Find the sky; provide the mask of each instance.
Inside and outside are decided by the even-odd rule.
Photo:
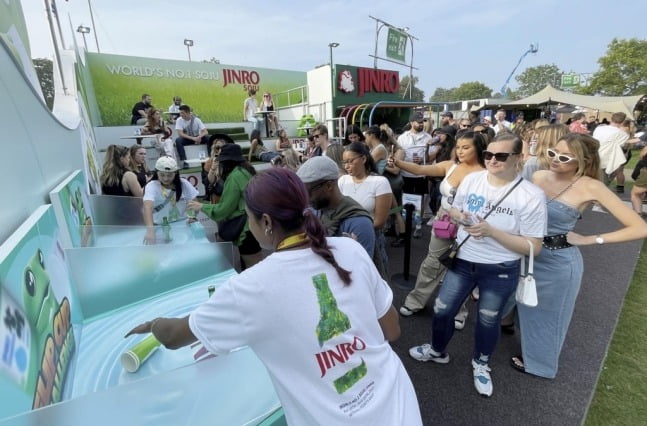
[[[195,40],[190,54],[194,61],[216,57],[221,64],[300,71],[307,71],[330,61],[330,42],[340,43],[333,51],[333,63],[370,67],[374,65],[376,22],[370,15],[399,28],[408,27],[413,40],[413,74],[428,99],[437,87],[451,88],[470,81],[479,81],[498,93],[523,54],[534,44],[538,44],[539,51],[524,58],[515,75],[532,66],[555,64],[564,72],[592,73],[598,70],[597,60],[602,56],[613,38],[647,38],[647,0],[624,0],[618,3],[599,0],[515,0],[461,1],[359,0],[306,2],[294,0],[239,0],[235,1],[205,0],[168,1],[91,0],[101,53],[188,60],[184,38]],[[30,36],[32,57],[53,57],[53,47],[42,0],[21,0]],[[92,27],[87,0],[56,0],[66,47],[75,36],[79,45],[84,45],[80,34],[70,29],[82,25]],[[378,68],[400,71],[400,77],[409,74],[409,67],[378,60]],[[379,32],[377,56],[385,57],[386,29]],[[96,51],[93,27],[87,37],[88,50]],[[411,61],[411,45],[407,44],[406,63]],[[509,85],[513,90],[517,85],[513,76]]]

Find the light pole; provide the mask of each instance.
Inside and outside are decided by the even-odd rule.
[[[331,42],[328,46],[329,46],[330,56],[331,78],[332,98],[336,97],[335,96],[335,75],[333,67],[333,48],[339,47],[339,43],[335,42]]]
[[[88,51],[87,43],[86,38],[86,33],[87,35],[90,31],[90,28],[86,26],[80,25],[79,25],[77,29],[77,32],[81,33],[82,37],[83,37],[84,45],[86,52]]]
[[[190,47],[194,45],[194,44],[193,40],[189,39],[184,39],[184,45],[187,46],[188,58],[191,63],[191,60]]]

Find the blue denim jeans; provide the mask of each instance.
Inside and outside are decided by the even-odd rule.
[[[454,318],[465,299],[474,287],[478,286],[480,294],[478,303],[476,328],[475,332],[474,359],[486,364],[494,350],[500,334],[500,323],[504,306],[509,297],[515,290],[518,282],[520,270],[518,260],[494,264],[483,264],[457,259],[455,268],[448,270],[434,305],[434,316],[432,322],[432,348],[438,352],[444,352],[454,333]]]

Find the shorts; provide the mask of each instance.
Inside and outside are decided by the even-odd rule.
[[[424,195],[428,193],[428,188],[427,179],[424,177],[409,177],[403,176],[404,183],[403,188],[403,192],[409,194]]]
[[[248,255],[255,254],[261,251],[261,248],[258,242],[249,230],[245,232],[245,237],[241,244],[238,247],[239,253],[242,255]]]

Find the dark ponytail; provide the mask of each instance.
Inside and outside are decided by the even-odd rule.
[[[344,269],[338,264],[331,251],[326,239],[326,230],[309,206],[308,194],[304,185],[296,173],[286,168],[273,168],[253,176],[245,191],[245,199],[248,210],[252,212],[256,218],[260,218],[264,212],[286,232],[296,231],[302,227],[309,238],[314,252],[320,256],[334,267],[342,281],[348,286],[351,282],[350,271]]]

